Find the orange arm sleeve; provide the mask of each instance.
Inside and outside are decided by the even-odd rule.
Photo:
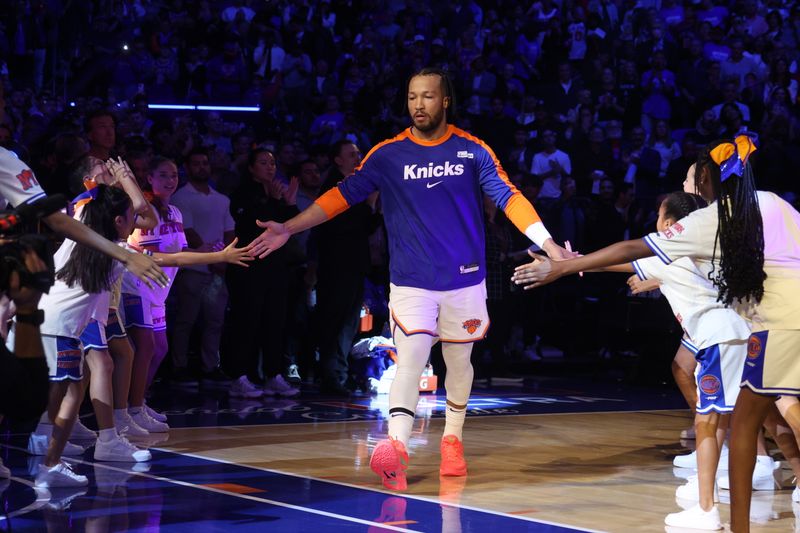
[[[524,234],[531,225],[537,222],[541,222],[541,219],[532,204],[519,192],[515,191],[504,208],[504,212],[510,221]]]
[[[317,199],[315,203],[321,207],[326,214],[329,220],[344,211],[350,207],[346,200],[341,193],[338,187],[333,187]]]

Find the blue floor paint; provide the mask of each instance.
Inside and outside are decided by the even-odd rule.
[[[436,533],[459,524],[462,531],[489,531],[494,528],[505,531],[566,533],[578,530],[563,526],[531,521],[510,516],[463,508],[301,477],[265,471],[162,451],[154,451],[149,471],[138,475],[120,463],[93,464],[85,459],[74,468],[91,479],[86,489],[53,489],[51,498],[38,509],[10,518],[0,518],[0,531],[83,531],[89,527],[100,531],[198,531],[284,531],[288,532],[363,531],[390,531],[379,524],[391,524],[396,528]],[[32,488],[13,479],[1,496],[6,515],[31,504],[36,498]],[[15,476],[26,477],[37,462],[13,449],[7,456],[7,463]],[[210,492],[197,485],[233,484],[246,491],[249,497],[303,508],[290,508],[233,494]],[[354,522],[346,518],[362,520],[373,524]]]
[[[17,480],[0,483],[1,499],[0,531],[77,531],[190,532],[275,531],[279,532],[376,531],[404,530],[434,532],[447,531],[480,532],[496,530],[507,532],[569,532],[577,529],[469,508],[455,507],[421,499],[225,463],[155,449],[148,471],[139,476],[123,463],[93,464],[88,451],[75,470],[89,477],[89,487],[78,491],[60,489],[38,495],[30,485],[40,459],[31,457],[14,448],[0,448],[0,455]],[[209,427],[295,423],[313,424],[385,419],[388,411],[387,396],[332,398],[307,390],[297,399],[236,400],[229,397],[225,388],[180,389],[159,387],[148,404],[167,413],[171,427]],[[467,415],[472,417],[538,414],[686,409],[684,401],[674,387],[633,387],[611,382],[559,378],[528,380],[522,386],[474,387]],[[443,418],[445,402],[444,389],[435,394],[422,394],[417,413],[422,418]],[[27,435],[18,429],[0,438],[0,443],[24,448]],[[246,495],[210,491],[198,485],[233,484],[246,491]],[[83,423],[95,428],[92,412],[84,410]]]

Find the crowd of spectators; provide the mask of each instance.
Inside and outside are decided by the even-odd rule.
[[[759,133],[759,150],[752,159],[758,186],[796,201],[800,185],[790,174],[800,163],[798,104],[800,6],[789,0],[536,0],[446,0],[426,3],[401,0],[86,0],[14,0],[0,14],[0,141],[29,161],[46,191],[77,193],[81,186],[66,181],[70,166],[87,150],[100,159],[122,155],[144,183],[149,159],[157,154],[178,161],[185,182],[191,156],[205,150],[213,189],[232,199],[255,178],[248,159],[254,146],[270,148],[276,163],[274,199],[298,205],[310,203],[335,165],[330,148],[347,140],[364,152],[409,124],[404,95],[406,77],[425,66],[443,67],[456,83],[458,107],[454,122],[489,143],[513,181],[534,204],[558,242],[569,240],[575,250],[588,251],[654,230],[658,195],[679,189],[700,145],[745,130]],[[523,311],[509,314],[496,329],[512,339],[514,327],[525,332],[515,346],[486,347],[497,358],[512,348],[538,358],[537,343],[555,306],[545,294],[533,297],[514,296],[506,280],[525,243],[508,230],[502,217],[487,207],[491,302],[513,301]],[[288,276],[287,323],[281,332],[287,365],[314,366],[295,337],[293,294],[305,302],[315,278],[304,275],[308,252],[306,235],[285,268],[263,273]],[[594,275],[577,288],[570,282],[548,290],[571,294],[573,303],[619,291],[620,283]],[[152,110],[148,104],[257,105],[258,113]],[[374,232],[370,257],[375,285],[384,284],[386,262],[381,231]],[[299,178],[299,191],[287,194],[292,178]],[[570,348],[556,337],[548,342]]]

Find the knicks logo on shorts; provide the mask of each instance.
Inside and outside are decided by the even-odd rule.
[[[462,326],[469,334],[473,334],[481,326],[482,322],[480,319],[470,319],[463,322]]]
[[[81,361],[81,354],[80,350],[69,349],[67,350],[62,350],[57,352],[57,368],[67,369],[80,367]]]
[[[701,390],[706,394],[713,394],[717,393],[720,389],[721,384],[719,380],[716,376],[710,375],[706,375],[701,378],[699,384]]]
[[[136,295],[128,294],[123,294],[123,301],[125,306],[132,305],[141,305],[142,300],[140,296]]]
[[[760,338],[752,334],[748,342],[748,350],[747,355],[749,359],[757,359],[761,355],[762,349],[762,343]]]

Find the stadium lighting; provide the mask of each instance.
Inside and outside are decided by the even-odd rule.
[[[172,104],[148,104],[148,109],[175,110],[188,110],[209,111],[232,112],[259,112],[261,107],[255,106],[233,106],[211,105]]]

